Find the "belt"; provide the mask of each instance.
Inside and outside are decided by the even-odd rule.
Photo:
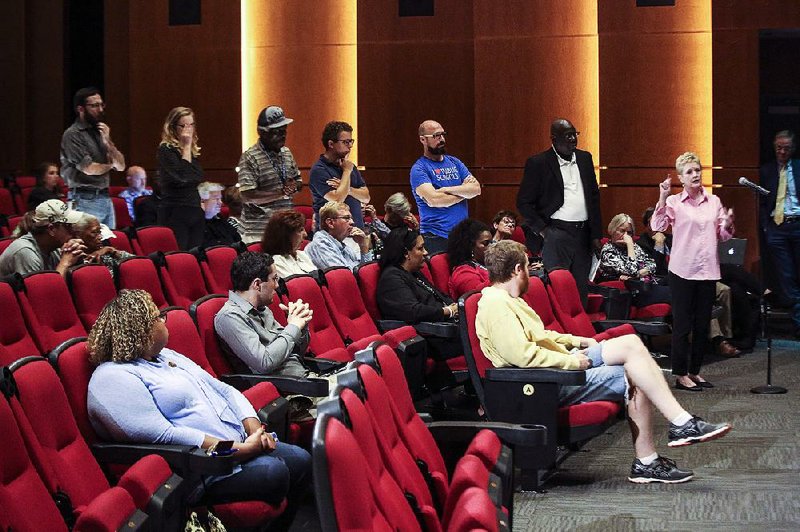
[[[581,230],[585,229],[589,227],[588,221],[565,221],[557,219],[551,219],[550,225],[557,227],[568,229],[572,229]]]
[[[74,193],[89,194],[97,196],[100,195],[109,195],[109,188],[100,188],[84,186],[78,186],[70,190]]]

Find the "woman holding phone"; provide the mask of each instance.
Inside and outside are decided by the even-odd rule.
[[[142,290],[123,290],[104,307],[90,333],[88,343],[91,361],[96,365],[89,384],[87,401],[90,421],[100,436],[111,441],[191,445],[222,454],[232,448],[240,462],[231,475],[204,477],[201,491],[192,495],[190,503],[198,505],[257,500],[278,506],[285,497],[288,502],[286,510],[277,520],[279,525],[287,529],[311,480],[311,456],[299,447],[276,441],[261,424],[252,406],[240,392],[216,379],[188,358],[166,347],[169,336],[165,315],[161,314],[148,293]]]
[[[683,189],[680,193],[670,195],[671,177],[667,177],[659,186],[659,198],[650,223],[652,230],[662,232],[672,225],[673,242],[669,270],[669,283],[672,293],[673,328],[672,349],[672,372],[677,378],[675,387],[682,390],[697,391],[714,386],[700,375],[703,357],[709,348],[708,335],[716,283],[720,278],[720,271],[717,242],[729,240],[733,234],[733,210],[724,208],[719,197],[706,192],[702,183],[702,169],[699,157],[691,152],[685,152],[676,159],[676,166]],[[692,337],[691,345],[689,339],[690,332]]]

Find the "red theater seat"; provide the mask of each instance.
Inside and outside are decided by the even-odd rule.
[[[41,353],[47,353],[61,343],[74,337],[85,336],[87,332],[77,313],[64,278],[58,273],[54,271],[41,271],[23,275],[21,290],[18,295],[24,318],[33,337],[39,347]]]
[[[117,295],[114,280],[108,268],[101,264],[85,264],[71,269],[67,276],[67,281],[78,316],[87,331],[92,327],[104,306]]]
[[[151,296],[155,304],[160,308],[165,308],[169,305],[162,282],[157,269],[153,261],[146,257],[131,257],[124,260],[118,265],[117,270],[116,279],[119,290],[128,289],[139,289],[147,291]]]
[[[165,253],[167,252],[180,250],[174,233],[171,228],[160,226],[149,226],[136,229],[135,235],[136,241],[133,246],[138,245],[138,254],[145,255],[160,251]]]

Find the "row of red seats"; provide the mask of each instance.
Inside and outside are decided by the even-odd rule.
[[[498,423],[493,424],[445,422],[425,425],[414,409],[397,355],[386,345],[376,343],[357,354],[357,361],[351,364],[348,372],[340,374],[337,388],[329,399],[319,405],[314,437],[314,466],[316,498],[323,530],[507,530],[511,528],[512,493],[515,449],[502,444],[501,439],[515,447],[537,448],[545,442],[546,430],[537,426],[521,427]],[[459,449],[467,448],[450,457],[459,459],[455,467],[448,468],[445,459],[448,448],[444,440],[460,441]]]
[[[78,428],[62,384],[52,367],[41,357],[24,357],[3,368],[0,378],[0,424],[3,428],[3,450],[0,459],[0,529],[19,531],[58,530],[66,531],[167,530],[180,526],[184,513],[180,501],[188,488],[181,477],[173,473],[165,458],[150,454],[136,461],[118,480],[115,487],[111,486]]]

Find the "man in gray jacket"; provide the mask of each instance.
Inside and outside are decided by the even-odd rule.
[[[263,253],[247,252],[236,257],[231,268],[232,289],[229,293],[229,299],[215,317],[214,325],[223,349],[242,361],[253,373],[263,374],[302,377],[309,375],[300,358],[306,352],[309,340],[308,324],[314,312],[300,299],[283,307],[287,315],[287,324],[285,328],[276,321],[268,306],[273,299],[278,282],[278,276],[271,256]]]

